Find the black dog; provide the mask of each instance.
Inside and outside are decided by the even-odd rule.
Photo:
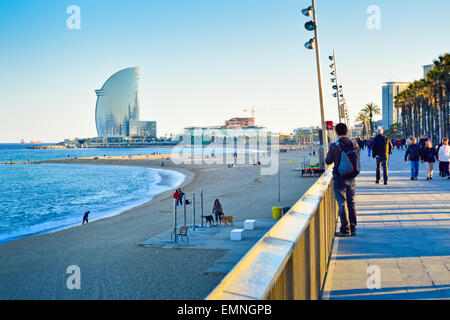
[[[207,216],[203,216],[204,219],[206,219],[205,227],[208,222],[210,224],[210,228],[214,222],[213,216],[211,215]]]

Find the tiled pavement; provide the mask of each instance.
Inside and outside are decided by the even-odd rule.
[[[367,156],[367,149],[361,155],[362,171],[357,180],[357,194],[356,198],[358,215],[357,237],[336,238],[330,263],[327,278],[321,299],[450,299],[450,181],[442,181],[436,171],[432,181],[426,181],[425,165],[420,165],[419,181],[410,181],[410,165],[403,162],[404,150],[395,150],[389,162],[389,185],[375,184],[375,160]],[[437,162],[434,169],[438,170]]]

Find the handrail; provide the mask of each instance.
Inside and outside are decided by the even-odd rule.
[[[337,206],[333,191],[332,167],[328,169],[322,176],[280,220],[277,224],[272,227],[237,264],[208,296],[206,300],[237,300],[254,299],[258,300],[271,299],[318,299],[323,285],[334,236],[337,216]]]

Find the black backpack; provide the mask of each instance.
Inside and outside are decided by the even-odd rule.
[[[354,178],[359,175],[360,171],[358,169],[358,155],[353,141],[352,143],[353,147],[346,151],[342,149],[339,142],[336,142],[337,147],[339,148],[340,154],[340,161],[337,165],[337,171],[340,176],[344,178]]]

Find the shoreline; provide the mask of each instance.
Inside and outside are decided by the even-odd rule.
[[[214,263],[229,251],[225,249],[191,249],[187,250],[140,247],[140,243],[156,235],[167,232],[173,225],[173,189],[159,194],[150,201],[114,216],[56,232],[26,237],[6,243],[0,244],[0,299],[150,299],[155,300],[204,299],[224,277],[220,274],[204,274]],[[214,200],[219,198],[226,214],[233,213],[237,222],[249,219],[272,219],[272,206],[292,206],[317,179],[311,178],[301,178],[299,170],[301,160],[308,152],[294,151],[280,154],[281,182],[281,204],[278,199],[277,175],[269,176],[261,175],[261,167],[246,165],[230,168],[225,165],[201,165],[191,164],[175,165],[169,160],[162,160],[166,164],[161,168],[161,160],[149,160],[107,159],[49,160],[45,163],[59,163],[139,166],[161,169],[177,170],[187,176],[180,186],[189,198],[203,188],[204,194],[205,214],[210,214]],[[66,268],[71,265],[80,266],[82,281],[81,290],[68,290],[66,284],[67,277]],[[196,208],[200,211],[198,196]]]
[[[158,195],[172,190],[181,186],[186,179],[187,175],[175,169],[166,169],[144,166],[133,166],[109,164],[102,164],[63,162],[52,159],[38,164],[58,165],[93,166],[97,165],[111,168],[112,167],[131,168],[138,167],[147,170],[154,170],[160,178],[160,181],[156,181],[152,184],[152,188],[156,188],[160,187],[165,189],[154,194],[150,192],[141,198],[130,201],[124,201],[119,206],[106,210],[97,211],[96,208],[90,209],[91,215],[89,219],[91,223],[98,220],[107,219],[121,214],[127,211],[149,203],[155,199]],[[28,225],[1,235],[0,244],[7,243],[31,236],[35,236],[39,235],[52,233],[80,226],[81,216],[76,218],[74,215],[67,215],[62,219],[43,221],[36,224]],[[58,226],[54,224],[58,222]]]

